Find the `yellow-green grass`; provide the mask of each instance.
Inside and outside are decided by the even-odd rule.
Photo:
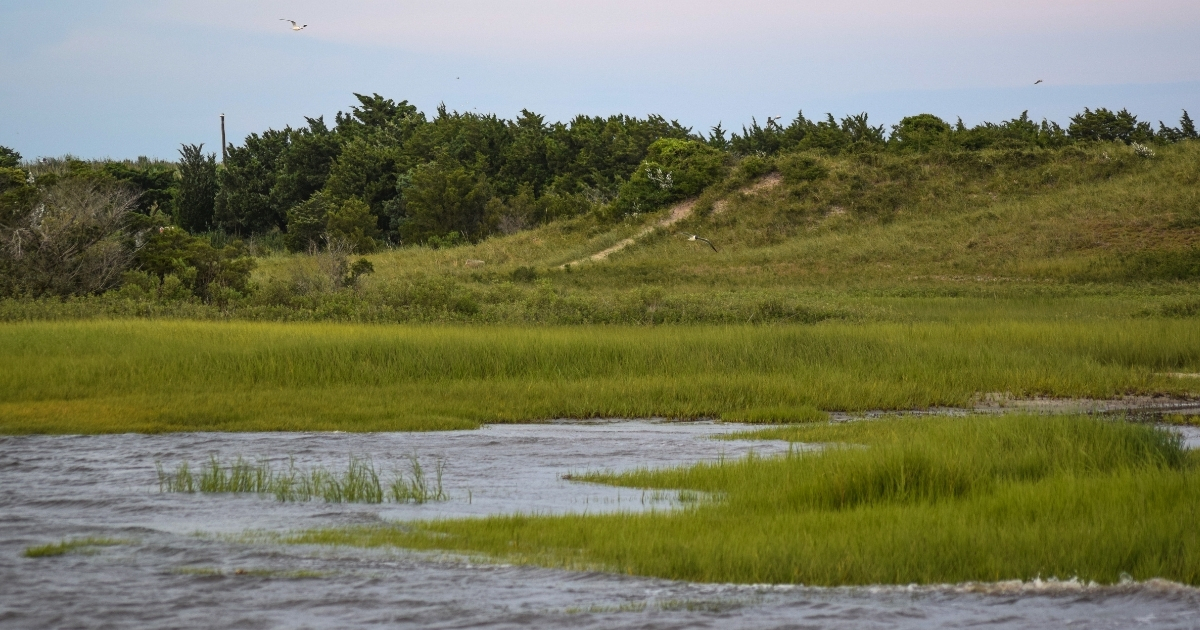
[[[1072,321],[887,323],[706,327],[573,327],[553,328],[396,326],[140,321],[43,322],[0,325],[0,433],[68,433],[307,430],[373,431],[462,429],[488,422],[523,422],[565,417],[733,417],[763,408],[838,410],[907,409],[966,404],[979,393],[1000,392],[1022,395],[1107,397],[1122,394],[1196,394],[1200,380],[1171,378],[1168,373],[1200,371],[1200,329],[1186,320],[1138,318]]]
[[[90,548],[95,547],[128,544],[129,541],[118,539],[91,537],[75,539],[65,539],[59,542],[25,548],[23,554],[26,558],[36,558],[60,556],[68,553],[82,551],[86,552]]]
[[[826,585],[947,583],[1059,577],[1115,584],[1125,573],[1136,579],[1162,578],[1200,585],[1200,458],[1182,449],[1178,437],[1146,426],[1079,417],[1010,416],[887,420],[834,425],[807,425],[771,430],[760,436],[828,444],[824,451],[768,459],[754,458],[657,471],[591,475],[591,480],[645,488],[687,488],[717,497],[679,511],[635,514],[549,516],[521,515],[307,531],[292,536],[294,543],[370,546],[390,545],[488,556],[498,561],[608,571],[694,581]]]

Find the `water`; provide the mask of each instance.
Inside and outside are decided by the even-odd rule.
[[[922,588],[817,588],[694,584],[624,576],[475,563],[467,558],[404,551],[279,545],[232,534],[446,516],[465,516],[514,511],[546,513],[670,509],[671,496],[562,480],[563,473],[667,465],[743,455],[751,449],[765,455],[786,449],[782,443],[710,440],[711,435],[741,429],[732,425],[625,422],[617,423],[493,426],[477,431],[413,434],[194,434],[0,438],[0,628],[237,628],[454,627],[674,628],[1069,627],[1200,628],[1200,595],[1196,590],[1158,582],[1102,588],[1070,583],[968,585]],[[429,470],[435,457],[446,461],[444,484],[451,501],[426,505],[287,503],[261,497],[159,494],[154,464],[159,460],[169,469],[186,458],[196,464],[211,453],[225,459],[294,456],[297,466],[344,469],[350,456],[369,457],[382,471],[405,470],[414,450]],[[26,547],[87,536],[118,539],[124,543],[34,560],[20,555]]]

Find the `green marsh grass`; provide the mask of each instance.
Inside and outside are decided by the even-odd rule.
[[[96,537],[88,537],[76,539],[65,539],[59,542],[25,548],[23,553],[24,557],[33,558],[53,557],[75,552],[87,552],[95,547],[124,545],[130,542],[126,540]]]
[[[1129,319],[929,322],[707,327],[479,327],[123,321],[45,322],[0,325],[0,433],[92,433],[198,431],[378,431],[468,429],[486,422],[529,422],[556,418],[623,417],[720,418],[760,409],[808,409],[847,411],[967,405],[979,393],[1101,398],[1124,394],[1200,394],[1200,379],[1175,379],[1163,373],[1200,371],[1200,328],[1185,319]]]
[[[1059,577],[1117,584],[1125,573],[1139,580],[1159,578],[1200,585],[1200,456],[1183,450],[1178,436],[1149,426],[1087,417],[1053,416],[967,417],[963,418],[911,418],[770,428],[756,436],[827,445],[816,453],[797,450],[778,458],[755,457],[669,469],[590,475],[592,481],[652,489],[686,489],[720,498],[675,511],[632,514],[545,516],[520,515],[424,522],[404,527],[361,527],[303,532],[293,542],[372,546],[389,545],[490,555],[497,560],[710,582],[799,583],[812,585],[929,584]]]
[[[214,455],[195,473],[187,461],[179,464],[174,472],[167,472],[160,463],[156,465],[160,492],[189,493],[243,493],[273,496],[281,502],[297,501],[302,502],[321,499],[328,503],[381,503],[387,500],[398,503],[420,503],[449,500],[442,484],[444,462],[440,457],[435,460],[435,476],[431,481],[426,474],[416,453],[409,456],[410,473],[396,472],[392,481],[385,485],[378,470],[370,460],[351,457],[345,471],[339,474],[320,467],[305,470],[297,469],[291,459],[286,471],[276,471],[268,461],[250,462],[239,456],[229,464],[222,464]]]

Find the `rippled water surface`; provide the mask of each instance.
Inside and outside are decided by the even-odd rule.
[[[196,434],[0,438],[0,627],[121,628],[565,627],[576,628],[966,627],[1200,628],[1200,594],[1165,582],[1098,588],[1066,583],[986,585],[982,587],[829,589],[707,585],[611,575],[470,563],[466,559],[409,552],[277,545],[222,535],[433,517],[501,513],[669,509],[671,497],[562,480],[563,473],[663,465],[784,450],[783,443],[713,441],[710,436],[742,428],[735,425],[617,422],[613,423],[493,426],[476,431],[412,434]],[[429,469],[438,457],[446,463],[444,482],[450,501],[427,505],[280,503],[266,497],[159,494],[154,464],[198,463],[208,457],[286,460],[291,455],[298,466],[343,469],[351,456],[368,457],[385,473],[405,470],[414,452]],[[24,558],[25,547],[81,537],[113,538],[122,544],[89,548],[57,557]]]

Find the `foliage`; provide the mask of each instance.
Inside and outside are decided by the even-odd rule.
[[[164,283],[171,276],[177,278],[193,295],[206,301],[225,302],[250,293],[250,273],[255,265],[254,259],[246,256],[238,242],[220,249],[214,248],[207,239],[190,236],[182,228],[166,227],[151,233],[145,244],[137,253],[135,261],[139,269],[155,276]]]
[[[215,204],[214,219],[217,226],[229,233],[243,235],[265,232],[273,228],[283,229],[286,225],[286,207],[282,207],[277,203],[278,195],[273,199],[272,192],[277,180],[279,163],[290,142],[291,129],[281,131],[269,130],[261,135],[254,133],[247,137],[243,147],[229,146],[222,168],[218,172],[219,191]]]
[[[668,138],[657,141],[648,148],[647,156],[630,178],[621,188],[614,205],[615,214],[623,214],[653,211],[684,198],[696,195],[720,177],[724,163],[724,154],[701,141]]]
[[[149,164],[133,166],[123,162],[106,162],[101,168],[102,174],[127,186],[137,194],[136,211],[148,216],[158,213],[169,215],[173,214],[175,197],[179,182],[178,178],[179,174],[175,166]],[[77,166],[85,168],[81,161]]]
[[[951,131],[951,126],[939,118],[931,114],[922,114],[904,118],[894,128],[888,144],[900,150],[909,150],[922,151],[944,144]]]
[[[133,236],[129,215],[136,210],[137,195],[123,186],[99,184],[85,179],[63,179],[38,195],[37,204],[19,203],[10,207],[6,222],[0,229],[0,268],[5,272],[0,289],[4,294],[29,296],[86,294],[103,291],[117,284],[133,255]],[[28,201],[27,189],[15,195]]]
[[[825,120],[817,121],[807,119],[800,111],[787,128],[773,122],[761,128],[755,119],[749,128],[743,127],[742,134],[733,133],[728,146],[734,153],[745,155],[773,155],[782,151],[792,151],[810,149],[820,149],[829,153],[873,151],[882,148],[886,142],[883,127],[869,125],[867,113],[844,117],[840,122],[829,113]]]
[[[371,253],[377,248],[376,238],[380,232],[376,227],[376,218],[371,214],[369,206],[353,196],[347,200],[336,210],[329,212],[326,224],[326,238],[331,241],[338,240],[346,243],[350,250],[359,253]]]
[[[786,182],[796,184],[808,181],[818,181],[826,178],[829,174],[829,169],[821,158],[809,153],[792,153],[780,157],[778,161],[778,170]]]
[[[321,192],[317,192],[307,200],[293,206],[287,213],[287,230],[285,238],[289,251],[300,252],[318,249],[324,240],[330,213],[330,206],[327,196]]]
[[[176,224],[188,231],[194,233],[207,231],[212,225],[217,194],[217,173],[215,154],[203,155],[203,144],[198,145],[183,145],[180,150],[181,157],[179,167],[180,178],[176,202],[175,215]]]
[[[1138,121],[1136,116],[1124,109],[1115,113],[1105,108],[1099,108],[1094,111],[1086,107],[1084,112],[1072,117],[1068,132],[1072,138],[1096,141],[1121,141],[1127,143],[1139,142],[1144,143],[1154,140],[1154,133],[1149,123]]]
[[[20,153],[8,147],[0,146],[0,168],[19,168],[22,158]]]
[[[1187,111],[1184,110],[1181,118],[1179,127],[1173,128],[1166,127],[1160,120],[1160,128],[1158,134],[1159,138],[1169,142],[1177,142],[1182,140],[1195,139],[1200,138],[1194,122],[1190,117]]]
[[[422,243],[431,238],[457,232],[469,240],[477,240],[491,231],[492,217],[488,216],[488,203],[491,198],[491,188],[485,178],[448,159],[423,164],[414,170],[409,187],[404,192],[405,206],[404,217],[399,224],[399,231],[405,242]]]
[[[1055,148],[1064,146],[1070,142],[1069,134],[1056,123],[1044,120],[1040,124],[1032,121],[1026,111],[1019,117],[997,124],[985,122],[971,128],[966,128],[960,118],[949,137],[952,146],[968,150],[982,150],[990,148]]]
[[[0,228],[6,228],[11,226],[13,222],[33,208],[39,195],[38,188],[34,185],[32,175],[19,168],[13,167],[0,167]]]

